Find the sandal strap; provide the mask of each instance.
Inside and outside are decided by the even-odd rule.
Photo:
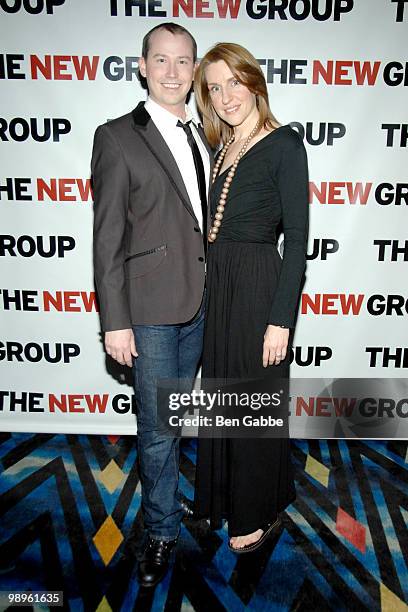
[[[236,548],[232,546],[229,541],[229,547],[233,552],[240,553],[244,553],[253,551],[260,547],[263,543],[269,536],[274,529],[280,526],[281,522],[280,516],[272,523],[268,523],[263,529],[263,533],[259,539],[255,542],[240,548]]]

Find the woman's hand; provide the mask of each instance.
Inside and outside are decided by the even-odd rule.
[[[287,352],[287,348],[289,336],[289,329],[273,325],[268,325],[264,336],[263,353],[263,367],[274,364],[278,365],[281,361],[285,359]]]

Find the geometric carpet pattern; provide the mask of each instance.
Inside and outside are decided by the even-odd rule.
[[[135,437],[4,433],[0,437],[0,590],[29,591],[64,591],[64,606],[58,610],[110,612],[147,611],[183,612],[300,611],[408,611],[408,470],[407,443],[402,441],[292,440],[292,455],[296,478],[297,498],[284,514],[280,532],[253,554],[237,556],[228,550],[227,529],[211,532],[206,521],[185,520],[167,577],[153,590],[139,588],[136,578],[136,563],[143,532]],[[182,440],[180,489],[188,498],[194,495],[195,440]]]

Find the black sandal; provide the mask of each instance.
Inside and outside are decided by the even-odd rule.
[[[235,553],[240,554],[254,551],[258,549],[281,525],[282,522],[279,516],[274,523],[269,524],[264,528],[264,532],[260,538],[256,542],[252,543],[240,548],[232,547],[230,541],[228,545],[230,550]]]

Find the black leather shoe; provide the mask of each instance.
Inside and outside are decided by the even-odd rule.
[[[193,502],[189,499],[183,496],[182,496],[179,501],[180,501],[181,507],[184,514],[186,518],[191,519],[195,518],[194,506]]]
[[[171,551],[176,544],[176,540],[168,541],[157,540],[149,537],[142,557],[138,566],[138,579],[141,586],[146,587],[154,587],[163,579],[166,574],[168,569],[169,559]]]

